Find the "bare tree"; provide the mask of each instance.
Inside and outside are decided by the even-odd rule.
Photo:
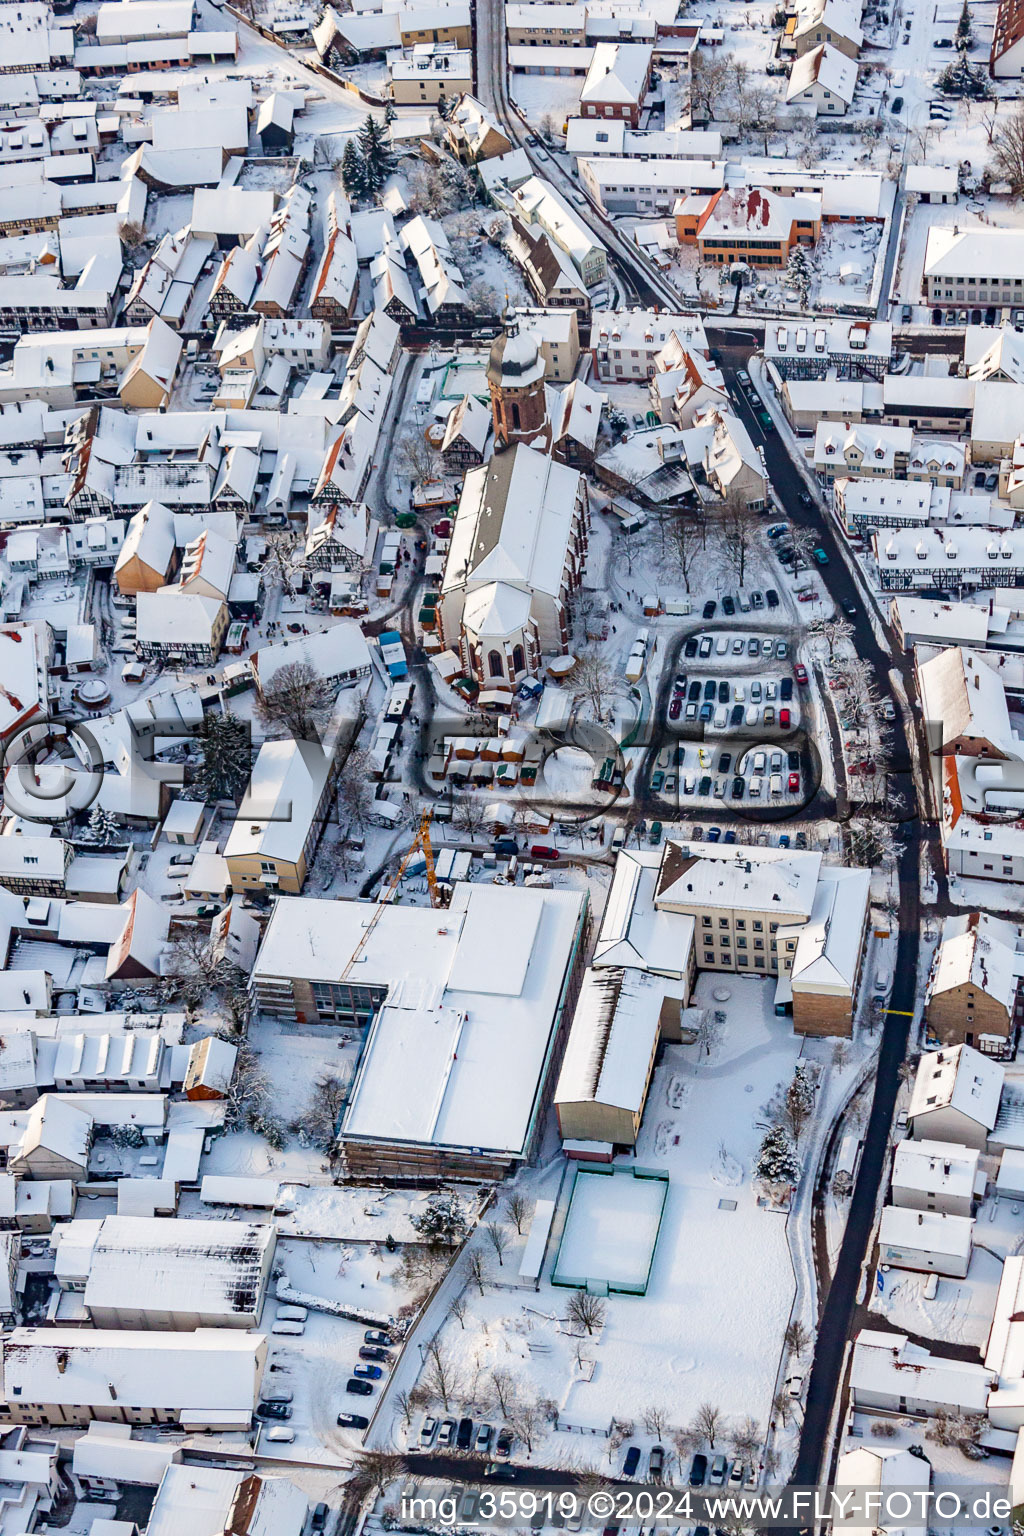
[[[486,1234],[498,1259],[499,1267],[503,1267],[503,1257],[509,1246],[510,1241],[507,1229],[497,1222],[488,1222],[485,1227]]]
[[[664,508],[659,513],[657,523],[660,535],[662,554],[673,571],[678,573],[685,589],[689,591],[690,576],[705,544],[704,520],[694,518],[679,508]]]
[[[724,502],[716,519],[723,556],[734,572],[738,586],[743,586],[749,557],[759,535],[761,527],[760,515],[747,506],[741,496],[730,496]]]
[[[461,1395],[463,1389],[462,1378],[456,1365],[436,1335],[427,1346],[425,1360],[424,1385],[434,1399],[439,1400],[445,1411],[449,1411],[453,1402]]]
[[[853,627],[846,618],[840,615],[821,615],[812,619],[808,626],[809,633],[819,635],[826,641],[829,661],[833,660],[837,646],[852,640],[855,632]]]
[[[382,1495],[389,1485],[402,1475],[404,1468],[404,1457],[399,1453],[385,1450],[365,1449],[358,1455],[356,1471],[351,1483]]]
[[[403,1423],[406,1428],[410,1426],[413,1415],[418,1409],[412,1392],[402,1389],[395,1394],[394,1402],[401,1415]]]
[[[768,85],[747,85],[738,95],[738,124],[741,132],[757,135],[762,139],[762,152],[767,157],[769,136],[776,130],[778,120],[777,116],[778,102],[777,96]]]
[[[509,1416],[509,1424],[513,1432],[523,1443],[528,1453],[532,1454],[537,1436],[544,1423],[545,1417],[541,1404],[534,1399],[524,1398],[515,1403]]]
[[[990,181],[1008,183],[1014,196],[1019,198],[1024,192],[1024,105],[1020,105],[1012,115],[999,124],[992,133],[990,141],[990,158],[988,168]]]
[[[508,1213],[516,1228],[517,1233],[521,1235],[525,1221],[529,1211],[529,1203],[525,1197],[517,1191],[511,1191],[507,1197],[506,1206]]]
[[[486,1278],[485,1267],[482,1253],[475,1248],[469,1253],[468,1264],[469,1279],[475,1284],[480,1295],[484,1294]]]
[[[725,49],[696,49],[692,57],[691,76],[691,100],[703,118],[712,119],[716,114],[716,109],[723,97],[727,95],[732,83],[734,59]]]
[[[328,1152],[333,1147],[341,1114],[347,1100],[349,1083],[331,1071],[325,1071],[317,1078],[299,1123],[314,1146]]]
[[[679,1456],[681,1462],[698,1450],[703,1438],[695,1426],[686,1426],[672,1430],[672,1442]]]
[[[426,440],[421,431],[412,428],[399,440],[396,461],[399,471],[415,482],[430,482],[441,478],[442,460],[439,450]]]
[[[696,1030],[695,1043],[698,1048],[698,1053],[710,1057],[720,1041],[723,1033],[723,1026],[717,1010],[705,1009]]]
[[[772,1413],[773,1417],[780,1420],[784,1426],[788,1424],[793,1408],[793,1400],[785,1388],[781,1388],[775,1395],[772,1402]]]
[[[354,748],[349,752],[337,781],[336,796],[338,823],[344,835],[366,827],[373,801],[369,753],[361,748]]]
[[[748,1414],[730,1428],[729,1437],[734,1453],[739,1459],[755,1461],[763,1443],[763,1434],[756,1420]]]
[[[642,1410],[641,1418],[645,1432],[659,1440],[663,1439],[668,1429],[670,1417],[669,1410],[663,1406],[654,1404],[648,1406]]]
[[[787,1349],[796,1357],[801,1357],[805,1353],[810,1341],[809,1331],[800,1319],[793,1319],[787,1327],[784,1338]]]
[[[465,1319],[468,1309],[468,1303],[465,1292],[460,1292],[452,1299],[449,1309],[449,1313],[458,1320],[461,1329],[465,1330]]]
[[[893,823],[876,816],[860,816],[847,822],[844,828],[844,846],[848,861],[858,867],[871,868],[892,864],[898,861],[904,846]]]
[[[715,1449],[716,1437],[721,1433],[723,1426],[723,1418],[720,1408],[710,1402],[704,1401],[699,1407],[696,1413],[694,1423],[696,1428],[702,1439],[706,1441],[711,1449]]]
[[[589,1335],[596,1333],[603,1325],[606,1315],[606,1303],[599,1297],[591,1295],[584,1289],[576,1289],[570,1295],[566,1304],[567,1321],[582,1329]]]
[[[453,815],[453,824],[458,831],[473,840],[484,830],[488,823],[486,808],[481,798],[472,793],[457,802]]]
[[[611,695],[616,691],[618,681],[612,669],[602,653],[592,650],[580,652],[573,675],[575,685],[593,709],[595,716],[599,719],[605,715]]]
[[[286,663],[275,671],[256,703],[256,714],[268,728],[285,734],[295,741],[319,741],[321,730],[328,720],[334,700],[334,692],[307,659],[303,658]]]
[[[496,1402],[503,1416],[507,1419],[515,1408],[517,1401],[517,1384],[511,1372],[503,1368],[495,1368],[491,1374],[491,1383],[493,1387]]]

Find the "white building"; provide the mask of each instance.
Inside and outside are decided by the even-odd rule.
[[[861,1411],[877,1410],[929,1417],[944,1412],[965,1415],[986,1414],[993,1374],[986,1366],[932,1355],[902,1334],[862,1329],[855,1340],[850,1375],[850,1387],[854,1408]]]
[[[528,225],[538,225],[574,262],[585,285],[589,287],[603,281],[607,274],[606,251],[570,206],[551,184],[534,175],[511,193],[513,209]]]
[[[927,1458],[900,1447],[865,1446],[846,1451],[839,1459],[836,1474],[836,1487],[845,1490],[856,1490],[870,1496],[867,1500],[858,1497],[852,1508],[845,1508],[831,1520],[835,1536],[906,1536],[923,1536],[928,1527],[926,1519],[882,1517],[879,1505],[869,1501],[897,1491],[900,1497],[913,1491],[926,1491],[931,1487],[932,1468]]]
[[[967,1274],[972,1251],[974,1218],[891,1205],[883,1209],[879,1232],[879,1262],[884,1265],[962,1278]]]
[[[975,1198],[984,1192],[984,1175],[979,1179],[979,1149],[946,1142],[923,1140],[905,1140],[896,1146],[890,1192],[893,1206],[924,1211],[933,1211],[963,1217],[973,1216]]]
[[[985,1367],[994,1377],[994,1388],[988,1401],[988,1415],[993,1426],[1000,1429],[1018,1430],[1024,1427],[1024,1256],[1012,1255],[1005,1259],[984,1356]]]
[[[858,76],[857,63],[830,43],[822,43],[796,60],[791,71],[786,97],[787,105],[812,105],[817,116],[844,116],[854,100]]]
[[[928,303],[942,307],[949,305],[1021,305],[1024,289],[1024,232],[976,225],[965,229],[958,226],[932,225],[928,232],[923,271],[925,293]]]
[[[962,1045],[922,1055],[915,1079],[908,1115],[914,1141],[939,1141],[984,1150],[988,1135],[996,1123],[1005,1074],[1003,1067],[969,1046]]]

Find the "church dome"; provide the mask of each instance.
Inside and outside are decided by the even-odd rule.
[[[543,377],[544,365],[537,340],[531,332],[522,333],[514,324],[495,340],[491,350],[488,368],[488,377],[493,383],[517,387]]]

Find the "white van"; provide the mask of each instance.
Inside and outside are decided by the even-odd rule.
[[[771,771],[774,773],[781,773],[783,766],[783,760],[782,753],[778,751],[773,751],[771,755]]]
[[[308,1316],[308,1311],[306,1307],[299,1305],[284,1305],[277,1308],[276,1318],[279,1320],[305,1323]]]
[[[759,798],[762,792],[763,780],[760,776],[754,775],[749,782],[748,791],[750,798]]]
[[[745,723],[747,727],[756,727],[760,720],[760,707],[752,703],[747,709],[745,717]]]
[[[279,1443],[292,1443],[295,1438],[295,1432],[290,1426],[277,1425],[265,1431],[264,1438],[268,1441]]]
[[[782,795],[782,782],[781,775],[773,773],[770,779],[770,793],[773,797]]]
[[[766,753],[762,750],[755,752],[752,766],[754,774],[764,775],[766,764]]]
[[[716,712],[714,719],[714,730],[721,731],[726,728],[728,721],[728,710],[727,706],[720,706]]]

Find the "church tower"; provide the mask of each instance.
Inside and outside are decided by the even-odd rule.
[[[548,418],[544,360],[538,343],[531,333],[521,333],[516,316],[507,315],[503,334],[496,339],[491,350],[487,372],[497,449],[523,443],[548,452],[551,444],[551,426]]]

